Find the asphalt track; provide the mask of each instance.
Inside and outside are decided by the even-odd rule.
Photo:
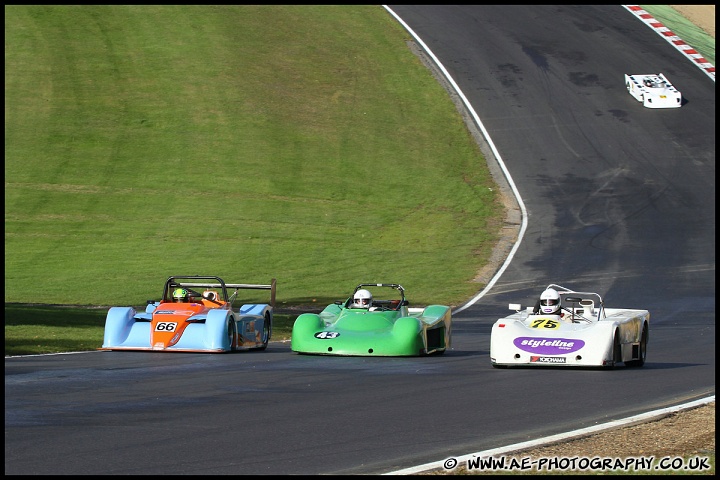
[[[5,474],[321,474],[382,473],[596,425],[715,395],[715,88],[712,80],[621,6],[400,6],[391,8],[413,29],[442,63],[479,116],[522,199],[527,222],[512,259],[487,293],[453,316],[453,349],[438,358],[334,358],[293,355],[287,343],[272,343],[265,352],[222,355],[103,352],[5,359]],[[548,282],[602,292],[607,305],[648,309],[652,314],[647,364],[641,369],[590,370],[544,369],[492,369],[488,357],[490,326],[510,303],[530,304]],[[626,93],[622,74],[663,71],[683,93],[687,102],[678,110],[647,110]]]

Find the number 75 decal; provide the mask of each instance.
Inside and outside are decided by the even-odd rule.
[[[533,320],[530,326],[532,328],[555,329],[559,328],[560,324],[557,320],[546,318],[541,318],[539,319]]]

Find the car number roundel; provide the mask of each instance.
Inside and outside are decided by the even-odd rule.
[[[533,320],[530,326],[532,328],[555,329],[559,328],[560,322],[556,320],[549,318],[539,318],[534,320]]]
[[[176,322],[158,322],[155,326],[155,331],[172,332],[176,330],[177,324]]]
[[[336,338],[340,336],[340,332],[334,332],[325,331],[321,332],[314,333],[314,337],[320,339],[331,339]]]

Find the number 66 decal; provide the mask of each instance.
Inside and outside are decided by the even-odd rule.
[[[171,332],[175,331],[177,324],[178,323],[172,322],[158,322],[155,327],[155,331],[162,331]]]

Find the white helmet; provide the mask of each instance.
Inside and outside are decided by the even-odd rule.
[[[353,308],[370,308],[372,301],[372,294],[368,290],[362,289],[355,292],[353,299]]]
[[[203,292],[203,297],[212,301],[217,301],[218,297],[218,296],[217,292],[211,290],[207,290]]]
[[[548,288],[541,294],[540,299],[540,309],[541,313],[546,314],[559,314],[560,308],[560,297],[557,291],[551,288]]]

